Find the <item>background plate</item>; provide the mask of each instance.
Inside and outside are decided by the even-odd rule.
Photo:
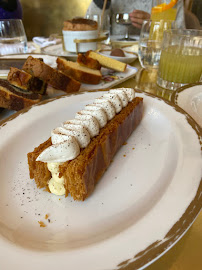
[[[62,270],[71,269],[101,270],[112,269],[134,269],[143,268],[163,254],[167,250],[182,236],[193,222],[201,207],[201,202],[200,198],[202,173],[201,168],[202,157],[201,152],[201,130],[191,117],[179,111],[179,107],[172,107],[170,103],[150,95],[141,93],[137,95],[144,98],[144,115],[141,123],[117,154],[111,165],[97,185],[93,194],[85,202],[74,202],[71,197],[58,197],[38,189],[33,181],[29,179],[29,175],[26,155],[50,136],[51,130],[67,119],[73,118],[76,112],[82,109],[87,104],[92,102],[97,97],[101,96],[102,92],[88,92],[83,94],[60,97],[52,102],[48,101],[18,113],[3,123],[0,128],[0,164],[1,178],[0,201],[0,259],[2,268],[8,270],[14,269],[17,265],[22,270],[36,270],[36,261],[38,270],[46,269],[53,270],[58,268]],[[43,221],[46,225],[45,229],[40,227],[38,221]],[[45,218],[45,214],[49,215],[50,222]]]
[[[173,93],[171,98],[173,102],[179,106],[184,110],[190,115],[191,115],[198,124],[202,127],[202,83],[198,83],[198,84],[187,85],[183,87],[178,89]]]

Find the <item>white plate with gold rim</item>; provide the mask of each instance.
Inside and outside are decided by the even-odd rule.
[[[184,86],[178,89],[174,92],[173,93],[171,98],[173,102],[179,106],[184,110],[191,116],[192,116],[195,121],[202,127],[202,83],[197,83],[199,84],[193,84]]]
[[[80,110],[87,104],[103,94],[103,92],[87,92],[77,95],[65,96],[34,106],[15,115],[1,123],[0,130],[0,164],[1,178],[0,201],[0,260],[2,269],[11,270],[17,267],[22,270],[42,270],[46,269],[53,270],[57,268],[61,270],[72,269],[96,270],[117,269],[143,269],[171,248],[183,235],[194,221],[201,208],[200,194],[202,190],[202,149],[202,131],[193,119],[177,106],[154,96],[144,93],[137,93],[144,101],[144,113],[142,121],[124,146],[119,150],[110,166],[96,187],[93,194],[84,202],[76,202],[70,197],[58,197],[36,188],[34,181],[30,180],[29,175],[26,155],[50,136],[51,130],[67,119],[73,118],[76,112]],[[43,221],[46,225],[45,229],[40,227],[38,221]],[[44,217],[49,214],[48,220]]]

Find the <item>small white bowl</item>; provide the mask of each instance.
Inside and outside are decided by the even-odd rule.
[[[124,51],[125,57],[113,56],[109,55],[111,54],[111,51],[105,50],[101,50],[99,53],[103,55],[107,56],[111,58],[119,61],[125,63],[129,64],[133,62],[137,59],[137,55],[132,53],[128,53]]]
[[[77,52],[76,45],[77,44],[73,41],[76,40],[74,39],[81,40],[98,39],[98,30],[86,31],[67,31],[63,30],[63,35],[65,50],[71,52]],[[89,50],[96,50],[97,48],[97,43],[95,40],[94,42],[80,43],[78,45],[78,52],[86,52]]]

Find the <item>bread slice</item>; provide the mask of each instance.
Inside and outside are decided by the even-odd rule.
[[[72,78],[71,78],[67,76],[61,72],[54,69],[48,65],[38,59],[34,58],[30,55],[25,62],[22,69],[28,73],[44,81],[49,84],[53,87],[57,89],[62,90],[69,93],[70,92],[76,92],[78,91],[80,87],[80,83]]]
[[[100,63],[96,60],[86,56],[86,55],[79,53],[77,58],[77,62],[81,65],[92,69],[99,70],[101,69],[101,67]]]
[[[43,95],[44,94],[45,94],[47,86],[47,83],[36,77],[35,77],[24,71],[14,67],[11,67],[9,72],[8,75],[7,79],[10,83],[11,84],[22,89],[26,91],[30,91],[38,93]]]
[[[31,92],[20,90],[20,89],[16,87],[11,85],[7,80],[0,79],[0,107],[9,109],[17,111],[30,106],[39,102],[40,102],[41,98],[41,95]]]
[[[98,61],[101,65],[102,66],[111,69],[121,72],[124,72],[126,70],[127,64],[116,60],[106,56],[100,54],[93,51],[89,51],[86,53],[87,57],[89,57]]]
[[[102,77],[102,75],[100,71],[98,70],[94,70],[87,67],[82,66],[77,62],[72,62],[61,58],[57,58],[57,68],[61,71],[66,75],[71,77],[83,83],[90,84],[98,84],[100,81]]]
[[[107,124],[106,126],[101,129],[99,135],[93,138],[88,146],[81,150],[80,154],[73,160],[62,163],[59,167],[60,175],[64,177],[65,181],[66,196],[70,193],[75,200],[85,200],[93,191],[96,184],[107,169],[112,161],[115,154],[139,124],[142,118],[143,112],[143,98],[136,97],[133,101],[129,102],[127,106],[111,120]],[[47,167],[47,163],[36,161],[37,157],[47,148],[52,145],[50,137],[49,139],[34,149],[33,152],[28,153],[28,159],[30,178],[35,180],[37,187],[44,188],[49,191],[48,183],[51,177],[51,175]]]

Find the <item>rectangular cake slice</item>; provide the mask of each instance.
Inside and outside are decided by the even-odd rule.
[[[72,78],[71,78],[67,76],[61,72],[54,69],[48,65],[38,59],[31,56],[29,56],[25,62],[22,69],[28,73],[44,81],[49,84],[53,87],[57,89],[62,90],[69,93],[70,92],[76,92],[78,91],[80,87],[80,83]]]
[[[102,75],[100,71],[98,70],[94,70],[87,67],[82,66],[77,62],[68,61],[64,59],[60,58],[57,58],[57,64],[58,70],[62,71],[65,75],[69,76],[83,83],[90,84],[98,84],[100,81],[102,77]]]
[[[8,81],[1,79],[0,80],[0,107],[18,111],[22,109],[30,106],[39,102],[40,102],[41,98],[41,95],[31,92],[20,90],[20,89],[16,87],[11,85]]]
[[[96,60],[100,63],[101,66],[111,69],[121,72],[124,72],[126,70],[127,64],[116,60],[106,56],[100,54],[93,51],[89,51],[86,53],[87,57],[89,57]]]
[[[11,67],[9,72],[8,75],[7,79],[10,83],[11,84],[17,87],[26,91],[30,91],[41,94],[45,94],[47,86],[47,83],[46,83],[42,80],[36,77],[35,77],[24,71],[14,67]]]
[[[143,113],[143,98],[136,97],[124,108],[117,114],[101,129],[99,134],[93,138],[87,147],[81,150],[80,154],[72,160],[60,164],[59,169],[59,173],[60,177],[64,177],[64,184],[66,196],[70,193],[75,200],[85,200],[93,191],[97,183],[109,166],[114,156],[118,150],[128,138],[141,121]],[[37,161],[37,159],[43,151],[52,145],[51,138],[35,148],[33,152],[28,153],[28,161],[30,174],[30,178],[35,180],[37,187],[44,188],[49,191],[48,183],[51,177],[51,175],[46,162]]]

